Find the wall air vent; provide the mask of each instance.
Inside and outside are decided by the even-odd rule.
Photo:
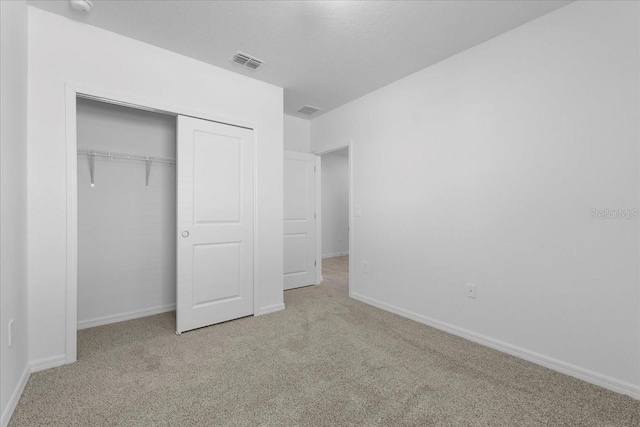
[[[310,116],[321,110],[320,108],[315,107],[307,105],[306,105],[298,110],[297,111],[298,113]]]
[[[265,63],[261,60],[246,54],[239,51],[232,57],[232,62],[253,70],[257,69]]]

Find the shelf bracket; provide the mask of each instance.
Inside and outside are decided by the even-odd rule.
[[[149,186],[149,180],[151,171],[152,161],[148,159],[145,161],[146,167],[146,188],[150,187]]]
[[[95,155],[89,155],[88,157],[90,173],[90,185],[91,187],[95,187],[94,175],[95,171]]]

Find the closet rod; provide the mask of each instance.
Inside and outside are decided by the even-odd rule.
[[[114,158],[119,159],[136,160],[141,161],[162,163],[171,164],[175,164],[177,160],[168,157],[150,156],[112,152],[96,150],[86,149],[78,149],[77,151],[78,155],[87,155],[92,156]]]

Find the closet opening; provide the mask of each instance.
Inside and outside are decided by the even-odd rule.
[[[91,342],[111,342],[116,326],[84,333],[85,329],[119,323],[121,336],[148,338],[151,331],[180,335],[185,332],[260,313],[258,271],[253,265],[259,254],[257,230],[258,219],[256,138],[253,126],[239,119],[220,119],[205,112],[195,112],[177,107],[172,112],[148,99],[139,105],[139,100],[85,88],[81,91],[68,84],[66,109],[67,149],[67,288],[65,361],[70,364],[78,359],[78,338],[93,337],[79,350],[93,348]],[[139,324],[120,324],[124,321],[143,317]],[[140,327],[135,331],[128,331],[131,326]]]
[[[164,114],[78,97],[76,105],[77,159],[77,329],[81,330],[162,313],[157,319],[171,332],[175,331],[177,234],[176,211],[176,170],[177,124],[175,115]]]

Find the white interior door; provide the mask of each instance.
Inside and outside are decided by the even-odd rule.
[[[316,155],[285,151],[284,156],[284,290],[310,285],[316,283],[316,264],[317,260],[316,241]]]
[[[253,314],[253,291],[254,201],[253,130],[178,115],[177,137],[177,229],[178,233],[177,258],[177,324],[176,329],[178,333]]]

